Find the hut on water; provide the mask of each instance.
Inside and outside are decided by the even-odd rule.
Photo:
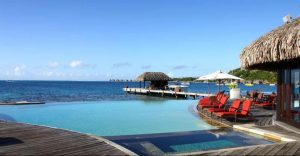
[[[144,86],[145,88],[145,83],[146,81],[150,81],[150,84],[149,89],[163,89],[168,85],[168,81],[172,80],[171,79],[169,76],[161,72],[146,72],[137,77],[137,81],[141,82],[140,83],[140,89],[141,87],[141,83],[144,82]]]
[[[300,61],[300,18],[295,19],[295,20],[288,22],[276,29],[259,38],[248,46],[244,48],[240,55],[241,67],[245,69],[255,69],[275,71],[277,72],[277,111],[276,120],[292,125],[296,127],[300,128]]]

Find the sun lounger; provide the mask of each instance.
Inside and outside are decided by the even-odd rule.
[[[228,99],[228,96],[224,96],[226,95],[222,96],[222,97],[220,101],[214,102],[208,104],[204,104],[199,106],[200,109],[209,108],[216,108],[220,107],[218,108],[224,107]]]
[[[198,105],[208,104],[212,102],[219,101],[220,101],[221,97],[222,99],[223,93],[224,92],[218,92],[216,95],[216,96],[207,97],[199,100]]]
[[[231,112],[227,111],[214,113],[214,115],[217,115],[215,116],[222,118],[220,119],[225,118],[235,118],[235,123],[237,118],[249,118],[249,119],[253,116],[249,116],[251,115],[249,109],[250,111],[251,101],[249,100],[245,100],[244,102],[243,100],[243,105],[241,110],[240,111],[238,110],[234,112]]]
[[[231,112],[235,112],[237,111],[239,107],[241,102],[240,99],[235,99],[232,103],[230,107],[228,108],[230,109],[220,108],[222,107],[216,108],[209,108],[208,107],[207,112],[211,113],[212,116],[212,113],[221,112],[227,112],[225,111]]]

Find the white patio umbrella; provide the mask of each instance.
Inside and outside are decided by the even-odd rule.
[[[226,79],[236,80],[240,80],[243,78],[236,77],[236,76],[225,73],[220,70],[216,72],[214,72],[214,73],[203,76],[202,76],[195,80],[218,80],[219,85],[218,89],[220,92],[220,81]]]

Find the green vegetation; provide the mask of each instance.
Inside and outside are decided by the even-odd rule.
[[[274,83],[276,83],[276,73],[274,72],[265,71],[257,70],[242,70],[239,68],[232,70],[228,73],[239,77],[240,77],[246,80],[247,81],[261,80],[265,82]]]
[[[186,82],[194,81],[198,78],[195,77],[184,77],[180,78],[172,78],[172,81],[188,81]]]
[[[272,83],[276,83],[276,73],[274,72],[265,71],[257,70],[242,70],[239,68],[229,71],[229,74],[231,74],[242,78],[247,81],[250,81],[261,80],[265,82]],[[181,78],[172,78],[172,81],[185,81],[189,82],[194,81],[199,77],[183,77]],[[213,81],[208,81],[211,82],[215,82]]]
[[[228,85],[227,85],[229,89],[233,89],[237,87],[237,84],[233,83],[232,83]]]

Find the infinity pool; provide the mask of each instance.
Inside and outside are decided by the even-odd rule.
[[[171,154],[218,149],[260,144],[270,144],[272,142],[227,129],[220,129],[209,124],[202,120],[198,116],[193,110],[195,101],[193,100],[137,100],[135,101],[111,101],[89,102],[66,102],[52,103],[40,105],[0,106],[0,119],[5,120],[55,127],[85,133],[106,137],[106,138],[127,148],[140,155],[154,155]]]
[[[134,101],[110,101],[88,102],[49,103],[42,105],[30,105],[8,106],[0,106],[0,119],[27,123],[55,127],[102,136],[110,136],[129,135],[146,134],[189,131],[218,129],[217,128],[203,121],[192,113],[193,112],[189,110],[196,101],[192,100],[157,100],[145,101],[138,100]]]

